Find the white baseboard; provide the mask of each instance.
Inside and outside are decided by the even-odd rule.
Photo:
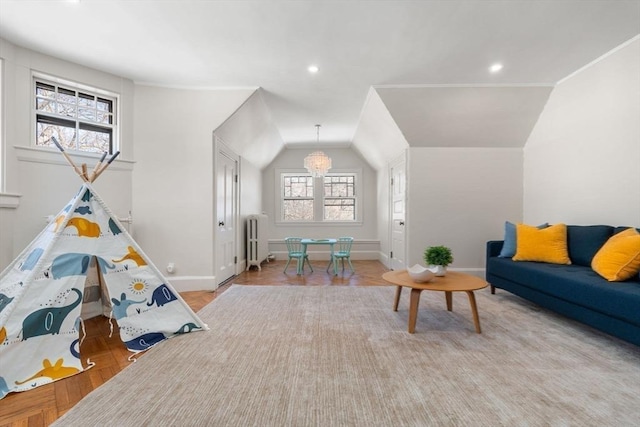
[[[167,278],[170,283],[177,292],[200,291],[213,291],[217,289],[215,276],[173,276]]]
[[[385,267],[389,268],[389,257],[388,255],[381,252],[378,252],[378,258],[377,258]]]

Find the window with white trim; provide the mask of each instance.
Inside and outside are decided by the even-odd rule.
[[[309,175],[291,174],[286,173],[282,175],[282,220],[287,221],[314,221],[314,178]]]
[[[358,204],[359,184],[359,172],[334,172],[317,179],[305,172],[280,172],[280,222],[355,222],[359,220]]]
[[[355,174],[329,174],[323,178],[324,182],[323,213],[323,221],[356,221],[356,207]]]
[[[71,83],[59,83],[42,78],[34,77],[34,88],[35,146],[55,147],[50,137],[55,137],[63,148],[76,151],[101,153],[106,152],[110,154],[116,151],[115,137],[117,133],[116,113],[117,103],[117,95],[89,88]]]

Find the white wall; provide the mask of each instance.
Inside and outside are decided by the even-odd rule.
[[[547,222],[562,222],[572,224],[600,224],[640,226],[640,38],[634,40],[559,83],[553,91],[545,108],[531,134],[524,149],[524,220],[530,223]]]
[[[260,169],[242,157],[240,160],[240,181],[239,186],[240,198],[239,203],[240,205],[239,209],[240,227],[242,227],[241,238],[239,243],[240,265],[246,265],[246,219],[248,215],[263,213],[262,204],[263,206],[262,195],[262,174]]]
[[[240,180],[239,185],[239,231],[238,257],[240,266],[246,266],[246,219],[248,215],[262,213],[262,176],[261,169],[271,162],[283,148],[284,144],[267,108],[262,95],[262,90],[258,88],[213,134],[227,147],[235,153],[242,154],[240,158],[239,173]]]
[[[17,255],[13,253],[14,241],[14,237],[16,226],[16,210],[19,205],[19,197],[14,195],[8,195],[0,193],[0,272],[6,268]]]
[[[249,215],[254,214],[259,214],[263,212],[262,181],[262,171],[250,162],[241,157],[240,162],[241,179],[240,184],[240,215],[244,218]]]
[[[390,252],[389,231],[389,188],[390,184],[389,169],[389,163],[405,153],[408,148],[408,143],[374,88],[370,88],[353,140],[353,147],[376,171],[376,212],[377,216],[376,231],[380,244],[378,258],[383,264],[388,265]]]
[[[129,80],[45,55],[19,47],[0,39],[0,55],[4,61],[3,83],[3,119],[4,133],[2,153],[5,192],[22,195],[10,201],[20,200],[17,208],[1,208],[0,270],[17,256],[46,225],[45,216],[57,213],[75,194],[82,182],[56,149],[36,148],[31,144],[35,137],[31,111],[33,94],[32,75],[34,71],[116,93],[120,95],[119,109],[120,129],[119,136],[121,155],[95,183],[95,188],[116,215],[126,216],[132,207],[132,190],[131,186],[133,151],[132,124],[134,84]],[[76,164],[86,163],[92,168],[100,155],[75,155],[69,152]]]
[[[136,141],[135,154],[137,161],[133,183],[134,195],[135,238],[148,255],[179,291],[193,289],[215,289],[214,231],[213,227],[214,217],[214,152],[213,131],[218,127],[253,93],[255,89],[221,90],[192,90],[174,89],[137,85],[134,116],[135,124],[134,136]],[[175,263],[175,274],[166,274],[166,267],[169,262]]]
[[[450,267],[480,274],[484,268],[486,241],[503,237],[504,220],[519,221],[522,216],[522,150],[515,148],[420,148],[409,149],[407,196],[407,237],[408,241],[407,266],[419,263],[424,265],[423,256],[424,249],[429,246],[444,245],[452,249],[454,262]]]
[[[355,240],[352,252],[352,259],[378,259],[379,243],[377,232],[377,220],[376,173],[369,165],[357,152],[350,148],[307,147],[307,148],[291,148],[283,150],[270,165],[263,169],[262,177],[263,183],[263,209],[269,216],[269,229],[270,251],[281,256],[286,251],[283,242],[284,237],[295,236],[313,238],[321,238],[345,236],[352,236]],[[277,223],[277,214],[276,203],[279,203],[279,195],[280,187],[276,183],[276,170],[285,169],[300,168],[300,172],[307,172],[302,166],[305,156],[317,149],[322,149],[332,160],[332,170],[347,169],[362,169],[362,186],[363,192],[361,196],[362,224],[342,224],[320,223],[299,225]],[[311,259],[328,259],[328,250],[321,246],[309,248]]]

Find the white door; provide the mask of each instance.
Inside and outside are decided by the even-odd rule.
[[[404,159],[392,165],[390,169],[391,185],[390,191],[391,219],[391,250],[389,267],[393,270],[400,270],[406,268],[405,255],[405,227],[406,195],[406,164]]]
[[[236,189],[237,161],[229,157],[222,152],[218,152],[218,158],[216,168],[216,221],[214,225],[216,232],[215,238],[216,258],[216,284],[218,285],[222,283],[235,275],[236,255]]]

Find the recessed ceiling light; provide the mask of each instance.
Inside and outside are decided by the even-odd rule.
[[[503,66],[503,65],[499,63],[494,63],[496,64],[491,65],[489,69],[490,72],[492,73],[496,73],[502,70]]]
[[[317,73],[319,70],[318,66],[314,65],[310,65],[308,68],[308,71],[313,74]]]

